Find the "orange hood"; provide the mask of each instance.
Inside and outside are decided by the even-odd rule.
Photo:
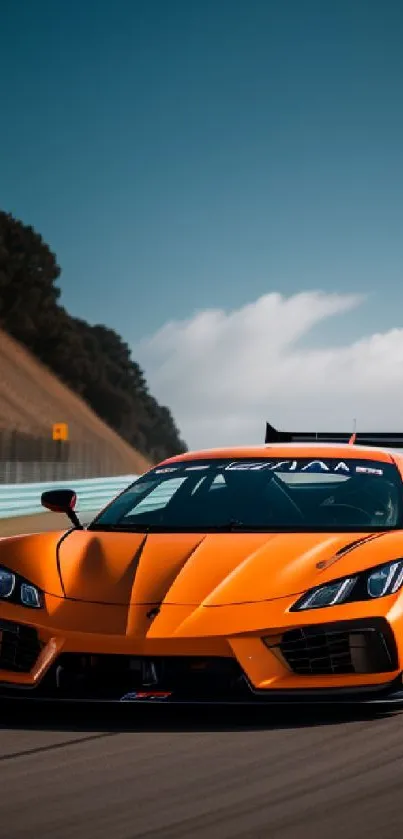
[[[340,576],[361,570],[399,555],[402,551],[401,538],[396,534],[267,534],[154,534],[96,533],[75,530],[59,545],[59,572],[65,597],[92,602],[123,604],[164,604],[217,606],[231,604],[264,601],[301,593],[311,587]]]

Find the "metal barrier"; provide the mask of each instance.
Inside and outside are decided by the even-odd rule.
[[[87,480],[95,477],[114,476],[119,477],[124,471],[126,462],[122,453],[112,450],[108,444],[104,444],[99,440],[83,441],[75,440],[63,442],[42,437],[38,437],[13,429],[0,428],[0,484],[14,484],[79,480]]]
[[[0,519],[12,518],[20,516],[33,515],[45,511],[40,502],[41,492],[51,489],[70,487],[77,493],[77,512],[96,512],[102,509],[105,505],[134,481],[138,476],[129,475],[109,478],[93,478],[95,479],[23,484],[0,484]]]

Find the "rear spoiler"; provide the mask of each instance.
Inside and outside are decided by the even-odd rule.
[[[279,431],[267,422],[265,440],[265,444],[286,442],[307,443],[329,443],[342,444],[355,443],[359,445],[368,446],[394,448],[403,448],[403,433],[379,432],[339,432],[335,433],[329,432],[287,432]]]

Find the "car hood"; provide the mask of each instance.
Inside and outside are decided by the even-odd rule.
[[[261,534],[154,534],[102,533],[76,530],[63,539],[58,546],[58,567],[62,591],[65,597],[90,602],[121,604],[164,604],[168,605],[211,606],[264,601],[300,593],[311,587],[331,579],[363,569],[402,554],[402,537],[398,534],[299,534],[295,533]]]

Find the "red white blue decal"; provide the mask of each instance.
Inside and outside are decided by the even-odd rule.
[[[159,700],[157,701],[169,699],[172,695],[172,692],[166,691],[136,691],[134,692],[130,692],[126,694],[122,697],[120,701],[124,702],[125,701],[129,702],[136,701]]]

